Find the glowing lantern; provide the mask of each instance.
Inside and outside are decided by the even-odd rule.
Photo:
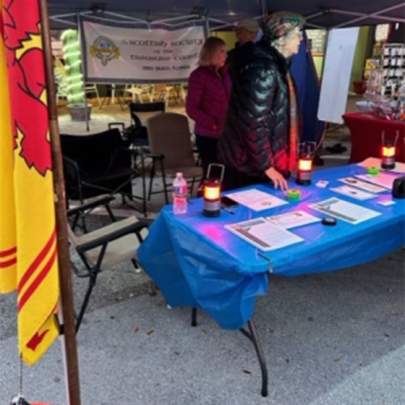
[[[204,185],[204,190],[203,194],[204,204],[203,214],[209,217],[215,217],[220,215],[221,203],[221,184],[217,179],[212,181],[207,181]]]
[[[308,185],[311,183],[312,169],[312,157],[310,156],[303,156],[299,158],[298,162],[297,177],[296,182],[299,184],[304,185]]]
[[[203,196],[203,215],[210,217],[215,217],[220,215],[221,205],[221,185],[224,175],[225,169],[224,165],[211,163],[208,167],[207,174],[207,179],[204,183]],[[214,178],[212,176],[212,169],[216,167],[219,168],[220,172],[218,177]]]
[[[397,130],[396,136],[393,142],[388,142],[390,141],[386,140],[384,130],[382,133],[382,146],[381,167],[384,169],[393,169],[395,166],[395,161],[396,147],[395,147],[399,134]]]

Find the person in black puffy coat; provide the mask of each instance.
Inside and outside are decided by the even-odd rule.
[[[227,119],[218,147],[218,158],[226,167],[223,189],[230,189],[271,180],[275,188],[287,189],[287,179],[296,159],[297,140],[292,144],[292,134],[297,137],[297,115],[294,88],[288,72],[288,59],[298,51],[301,37],[301,29],[304,23],[303,17],[289,12],[278,12],[270,16],[262,25],[263,37],[253,48],[249,55],[245,54],[245,60],[241,61],[233,85]]]

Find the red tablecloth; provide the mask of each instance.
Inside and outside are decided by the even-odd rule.
[[[370,114],[360,113],[348,113],[343,115],[344,120],[346,124],[350,129],[352,146],[350,162],[353,163],[360,162],[369,157],[380,157],[381,153],[381,134],[384,129],[387,138],[392,139],[399,130],[399,136],[396,147],[396,160],[405,162],[405,121],[392,121],[379,118]]]

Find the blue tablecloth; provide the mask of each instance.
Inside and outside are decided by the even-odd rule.
[[[190,202],[188,214],[179,216],[173,215],[171,205],[165,206],[151,228],[148,236],[138,252],[139,261],[144,269],[158,285],[170,306],[194,306],[207,311],[224,329],[236,329],[241,327],[253,316],[256,297],[268,291],[268,275],[274,274],[290,276],[338,270],[374,260],[405,245],[405,200],[396,200],[394,205],[384,207],[376,202],[392,198],[390,192],[382,193],[372,200],[360,201],[332,192],[329,188],[340,185],[339,178],[364,173],[365,169],[355,165],[347,166],[316,171],[311,186],[298,186],[291,181],[290,187],[299,188],[302,194],[301,202],[289,204],[264,211],[256,212],[240,205],[234,209],[234,214],[222,211],[219,218],[207,218],[202,215],[202,199],[195,199]],[[332,196],[375,210],[383,214],[355,226],[339,219],[336,226],[327,226],[317,223],[293,229],[294,233],[302,237],[305,241],[285,248],[265,253],[226,230],[223,226],[252,218],[278,214],[291,210],[300,209],[319,217],[324,215],[309,208],[309,204],[323,200]],[[270,185],[260,185],[255,187],[284,199],[282,192],[274,190]],[[313,185],[319,180],[329,180],[328,189],[322,189]]]

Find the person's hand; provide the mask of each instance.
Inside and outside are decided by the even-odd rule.
[[[288,185],[286,180],[281,173],[280,174],[277,170],[272,167],[271,167],[265,171],[266,176],[272,181],[274,186],[277,190],[279,188],[283,191],[287,191],[288,189]]]

